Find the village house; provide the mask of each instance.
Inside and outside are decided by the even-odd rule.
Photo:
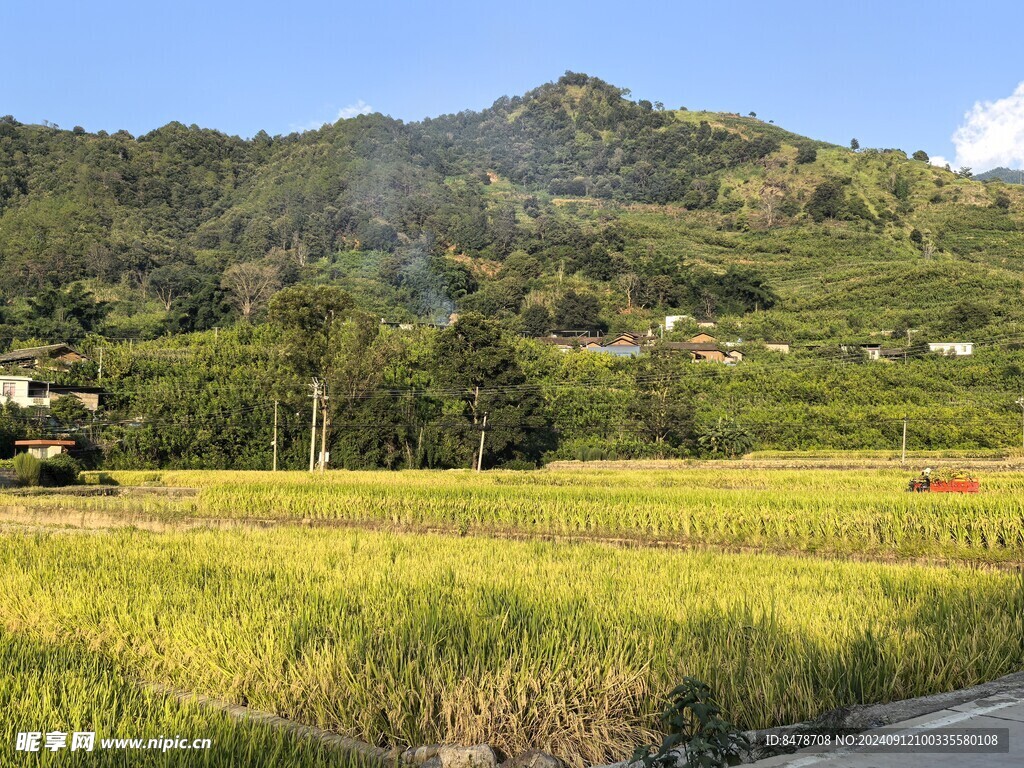
[[[791,346],[789,342],[771,341],[765,341],[764,345],[767,350],[784,354],[789,354],[791,350]]]
[[[928,343],[929,352],[938,353],[947,356],[969,356],[973,354],[973,348],[974,344],[970,342],[939,342],[935,343]]]
[[[97,411],[99,404],[101,389],[97,387],[58,385],[25,377],[0,374],[0,405],[12,402],[21,407],[34,407],[49,408],[55,400],[65,396],[76,396],[89,411]]]
[[[51,396],[48,382],[37,381],[28,377],[10,376],[0,376],[0,398],[5,404],[11,402],[23,407],[49,407],[51,402]]]
[[[590,347],[594,345],[600,346],[604,339],[599,332],[588,330],[552,330],[548,335],[534,338],[533,340],[555,348],[562,352],[567,352]]]
[[[380,326],[393,330],[411,331],[418,328],[441,329],[448,327],[449,323],[445,322],[431,323],[433,322],[407,322],[389,321],[382,317]]]
[[[879,345],[861,345],[860,349],[868,360],[877,361],[886,361],[890,362],[898,360],[905,360],[909,351],[904,348],[886,348]]]
[[[552,346],[563,352],[581,349],[586,351],[633,357],[639,355],[643,347],[650,346],[656,342],[657,336],[649,329],[644,332],[623,332],[611,337],[606,337],[589,330],[552,330],[548,336],[534,338],[534,340],[546,345]]]
[[[689,353],[693,362],[716,362],[731,365],[743,360],[743,353],[738,350],[723,351],[716,338],[706,333],[700,333],[685,342],[666,342],[660,345],[659,349],[667,351],[677,351]]]
[[[87,362],[88,358],[67,344],[54,344],[45,346],[22,349],[0,354],[0,367],[15,367],[27,369],[66,367],[76,363]]]
[[[589,331],[556,331],[545,337],[538,337],[534,340],[565,352],[581,350],[623,357],[637,357],[646,348],[650,347],[655,351],[676,351],[687,352],[693,362],[715,362],[733,366],[744,359],[744,352],[733,348],[741,342],[720,344],[715,337],[702,332],[685,342],[658,342],[658,337],[649,329],[647,332],[623,332],[613,336],[587,335]]]
[[[640,337],[632,333],[621,333],[603,344],[593,346],[588,344],[587,348],[591,351],[618,356],[625,356],[634,357],[640,355],[641,347]]]
[[[68,449],[76,447],[76,442],[72,440],[30,439],[28,440],[16,440],[14,443],[15,449],[21,449],[38,459],[45,460],[61,454],[66,453]]]
[[[689,353],[693,362],[715,362],[724,363],[726,360],[726,355],[719,349],[717,344],[704,342],[665,342],[660,348],[669,351],[680,351]]]
[[[705,332],[701,332],[689,339],[687,343],[708,343],[713,344],[717,343],[717,339],[713,336]]]

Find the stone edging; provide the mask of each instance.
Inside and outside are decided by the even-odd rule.
[[[141,686],[146,690],[173,698],[184,703],[193,703],[222,712],[236,720],[260,723],[288,731],[301,738],[313,740],[344,753],[359,755],[383,764],[396,764],[401,754],[399,750],[387,750],[329,731],[312,726],[303,725],[282,717],[200,694],[189,693],[159,684],[146,684]]]

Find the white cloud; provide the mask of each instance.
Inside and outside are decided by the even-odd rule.
[[[361,115],[370,114],[374,112],[374,108],[361,99],[354,103],[339,109],[333,120],[329,119],[317,119],[304,123],[293,123],[289,125],[290,130],[299,132],[313,130],[317,130],[327,124],[332,124],[338,120],[343,119],[349,119]]]
[[[356,102],[340,109],[336,119],[349,119],[361,115],[371,114],[374,110],[372,106],[360,99]]]
[[[952,162],[946,159],[945,157],[937,155],[933,155],[929,157],[929,162],[933,165],[938,167],[943,168],[947,165],[953,166]]]
[[[1011,96],[994,101],[978,102],[965,114],[964,121],[953,134],[952,140],[956,148],[956,166],[968,166],[977,171],[985,171],[999,166],[1024,168],[1024,82],[1021,82]]]

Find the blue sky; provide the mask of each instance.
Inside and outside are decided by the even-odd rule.
[[[1002,0],[974,2],[804,2],[800,1],[634,2],[506,0],[500,3],[391,0],[358,3],[297,0],[285,3],[180,0],[162,3],[5,0],[0,3],[0,39],[4,40],[0,111],[24,121],[143,133],[175,119],[249,137],[261,128],[275,135],[369,109],[407,120],[489,105],[497,96],[520,94],[569,70],[587,72],[666,106],[749,112],[808,136],[845,144],[854,136],[865,146],[919,149],[981,170],[994,164],[1024,165],[1024,63],[1024,4]]]

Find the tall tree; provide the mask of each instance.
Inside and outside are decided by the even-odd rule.
[[[269,302],[268,319],[282,329],[285,356],[293,370],[304,380],[314,376],[325,377],[330,367],[332,352],[331,338],[336,326],[347,318],[354,305],[352,297],[345,291],[335,286],[301,284],[287,288],[277,293]]]
[[[193,269],[183,264],[170,264],[156,269],[149,275],[148,286],[164,306],[165,311],[170,311],[176,300],[196,287],[199,281]]]
[[[513,346],[504,338],[500,325],[482,316],[472,313],[463,316],[438,336],[435,348],[437,378],[444,388],[459,393],[453,403],[455,414],[462,418],[457,424],[461,439],[463,464],[469,465],[476,450],[483,424],[484,414],[488,415],[484,461],[488,466],[514,459],[537,461],[543,451],[553,443],[550,425],[543,413],[541,396],[535,388],[527,386],[527,379],[518,363]]]
[[[230,292],[233,302],[244,319],[248,320],[256,312],[266,305],[280,284],[279,269],[270,263],[242,262],[226,268],[222,281],[223,287]]]

